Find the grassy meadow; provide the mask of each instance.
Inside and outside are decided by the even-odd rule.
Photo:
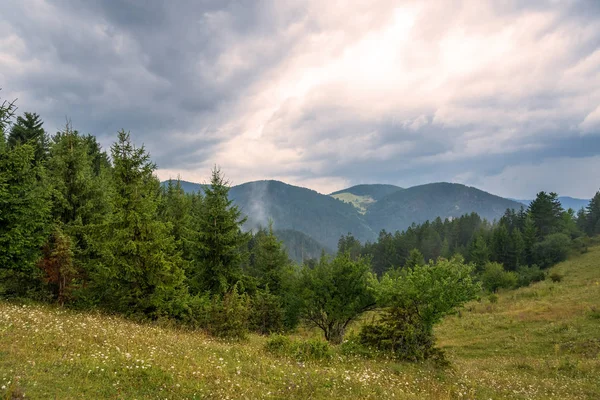
[[[270,399],[289,398],[316,399],[346,398],[351,399],[550,399],[600,399],[600,245],[552,268],[563,279],[558,283],[549,279],[526,288],[505,292],[470,303],[457,315],[447,318],[436,330],[439,346],[445,350],[450,366],[442,369],[430,363],[416,364],[364,359],[336,349],[331,359],[319,361],[302,361],[269,353],[265,348],[267,338],[251,334],[247,341],[231,343],[217,340],[202,333],[172,327],[135,323],[122,318],[95,313],[84,313],[43,305],[0,302],[0,398],[69,399],[73,398],[182,399]],[[304,331],[303,336],[318,334]]]

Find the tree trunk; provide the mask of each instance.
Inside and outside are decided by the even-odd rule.
[[[345,332],[345,327],[342,325],[335,325],[330,328],[328,332],[326,332],[326,338],[330,343],[334,344],[338,344],[342,343]]]

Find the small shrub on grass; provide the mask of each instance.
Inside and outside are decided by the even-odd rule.
[[[550,278],[552,282],[557,283],[561,282],[564,276],[556,272],[554,272],[550,274],[549,277]]]
[[[449,260],[441,258],[436,262],[430,261],[429,265],[417,265],[407,268],[402,273],[387,273],[379,281],[375,276],[371,277],[370,286],[375,295],[378,304],[386,310],[379,321],[364,325],[360,333],[360,342],[365,346],[388,352],[392,357],[402,360],[420,361],[428,358],[437,359],[443,364],[443,355],[439,350],[434,348],[433,326],[440,322],[444,316],[454,313],[467,302],[475,298],[482,288],[472,280],[474,265],[465,264],[462,257],[456,256]]]
[[[497,294],[492,293],[492,294],[489,295],[488,298],[490,302],[490,303],[494,304],[497,303],[499,298]]]
[[[496,292],[499,288],[508,289],[516,287],[518,282],[518,277],[516,273],[511,271],[506,271],[502,265],[502,264],[491,262],[486,264],[484,271],[481,277],[483,287],[491,292]]]
[[[535,264],[531,266],[521,266],[517,269],[518,281],[518,286],[527,286],[535,282],[543,281],[546,277],[546,273],[542,270]]]
[[[331,345],[327,342],[322,340],[316,339],[311,339],[304,341],[299,341],[295,343],[295,358],[302,361],[315,360],[322,360],[331,359],[333,355],[333,349]]]
[[[279,356],[286,356],[299,361],[320,360],[332,359],[334,352],[332,346],[327,342],[318,339],[300,340],[293,340],[286,336],[280,335],[274,335],[268,339],[265,345],[265,349],[270,353]]]
[[[400,360],[413,361],[421,361],[431,357],[433,355],[434,343],[433,333],[420,321],[420,317],[416,313],[397,307],[386,310],[379,321],[369,324],[363,325],[359,335],[359,341],[363,346],[372,348],[392,354],[393,358]]]

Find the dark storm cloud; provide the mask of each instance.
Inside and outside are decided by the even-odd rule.
[[[219,114],[220,105],[234,100],[262,71],[281,56],[278,44],[260,54],[248,55],[248,65],[223,77],[217,59],[242,35],[269,36],[280,28],[268,23],[270,15],[267,4],[220,1],[193,1],[172,3],[165,1],[136,2],[130,1],[90,2],[63,0],[55,3],[15,2],[8,4],[2,21],[24,44],[18,60],[26,65],[22,71],[2,71],[7,80],[2,83],[7,93],[19,93],[21,109],[34,108],[44,116],[51,129],[60,127],[67,114],[80,130],[91,132],[102,137],[111,136],[120,128],[130,129],[135,140],[146,143],[161,166],[176,166],[179,160],[185,160],[184,166],[189,165],[190,157],[204,154],[226,137],[215,138],[220,124],[227,122]],[[178,137],[170,141],[170,133],[179,133]],[[214,134],[203,138],[202,134],[210,131]],[[261,69],[255,66],[260,56]]]
[[[600,1],[465,1],[459,4],[381,0],[357,0],[344,6],[314,0],[264,1],[252,2],[227,0],[138,1],[7,1],[0,16],[0,81],[3,97],[18,98],[19,109],[40,112],[50,132],[60,128],[68,116],[78,130],[96,134],[106,146],[120,129],[130,130],[136,143],[145,143],[159,167],[162,178],[179,174],[187,180],[202,180],[213,163],[221,164],[234,182],[275,177],[326,192],[355,183],[384,182],[407,186],[434,181],[458,181],[516,197],[528,197],[532,190],[516,179],[520,173],[543,185],[558,164],[563,169],[600,166],[600,40]],[[600,184],[594,177],[576,177],[556,187],[591,194]]]

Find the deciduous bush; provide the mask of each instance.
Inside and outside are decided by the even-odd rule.
[[[388,273],[379,280],[374,276],[371,278],[370,285],[380,306],[386,308],[379,321],[363,326],[360,335],[360,343],[382,350],[389,351],[395,358],[405,360],[420,360],[440,356],[440,352],[434,348],[433,326],[466,302],[475,298],[481,287],[471,279],[474,266],[464,264],[464,260],[460,256],[450,260],[440,259],[435,263],[430,261],[429,265],[419,265],[394,273]]]
[[[507,289],[516,287],[518,283],[518,275],[514,272],[505,270],[502,264],[491,262],[486,264],[484,271],[481,276],[483,287],[491,292],[495,292],[501,288]]]
[[[556,233],[547,236],[543,241],[536,243],[533,247],[533,254],[534,262],[542,268],[547,268],[559,262],[564,261],[567,257],[570,249],[571,241],[567,235],[560,233]]]
[[[362,313],[375,305],[375,300],[367,285],[371,265],[364,259],[352,260],[348,254],[340,254],[330,261],[327,257],[322,257],[318,264],[313,268],[305,267],[299,280],[302,315],[306,321],[322,330],[326,340],[334,344],[341,344],[347,326]]]
[[[386,310],[376,322],[364,325],[361,330],[359,336],[359,340],[362,345],[393,354],[393,358],[409,361],[419,361],[429,358],[435,353],[433,332],[423,323],[419,315],[413,310],[395,307]]]
[[[531,266],[521,266],[517,269],[518,281],[518,286],[527,286],[535,282],[543,281],[546,277],[546,272],[542,270],[535,264]]]

